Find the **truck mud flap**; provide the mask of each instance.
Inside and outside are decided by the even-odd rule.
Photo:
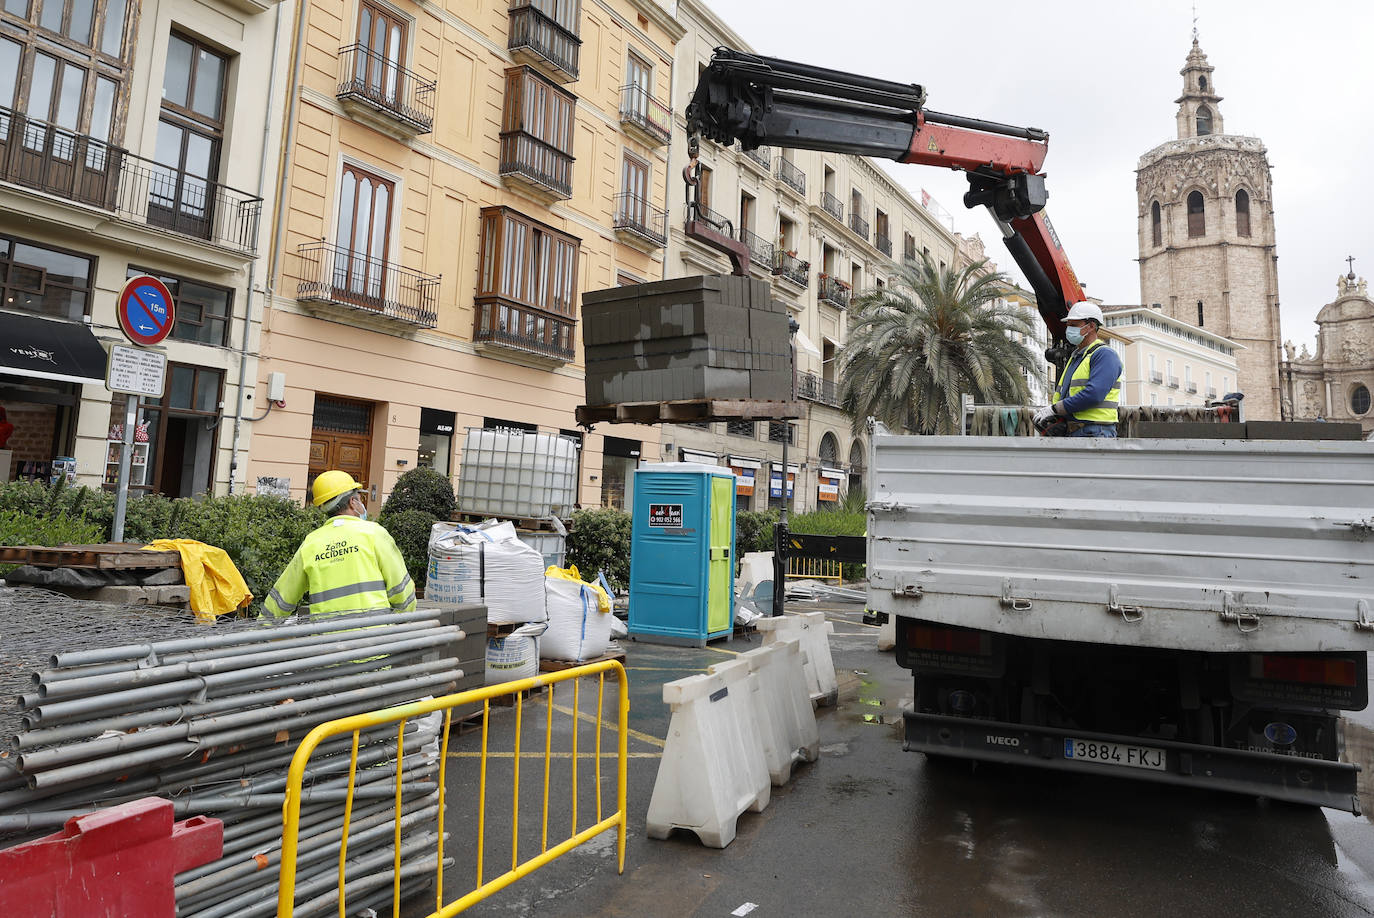
[[[960,758],[1121,777],[1163,783],[1215,789],[1337,809],[1361,814],[1356,788],[1359,765],[1167,741],[1099,734],[905,711],[903,749]],[[1134,767],[1103,761],[1086,761],[1066,756],[1066,744],[1071,741],[1121,753],[1127,746],[1142,751],[1157,761],[1156,753],[1163,752],[1162,768]]]

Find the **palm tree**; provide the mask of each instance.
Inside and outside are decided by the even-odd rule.
[[[840,397],[843,408],[851,417],[855,434],[861,431],[865,419],[871,415],[893,430],[907,429],[926,434],[959,433],[962,416],[961,394],[968,393],[981,403],[1022,405],[1029,399],[1028,375],[1039,371],[1032,351],[1007,333],[1033,334],[1031,322],[1019,309],[996,302],[1012,284],[1004,273],[984,272],[986,258],[956,271],[937,268],[923,252],[921,262],[902,264],[889,286],[866,292],[853,300],[853,326],[841,361]]]

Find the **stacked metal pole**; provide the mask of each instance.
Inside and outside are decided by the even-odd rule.
[[[90,639],[70,626],[98,605],[0,587],[0,630],[15,638],[0,662],[28,670],[24,685],[9,670],[9,684],[19,689],[0,710],[6,758],[0,758],[0,847],[50,833],[73,816],[154,794],[173,800],[178,820],[193,815],[213,815],[226,823],[222,858],[177,876],[178,915],[272,915],[275,907],[287,765],[304,735],[319,723],[452,691],[463,673],[455,664],[454,644],[465,635],[434,609],[408,613],[368,612],[276,625],[234,621],[205,629],[169,610],[103,609],[101,613],[145,620],[156,639],[106,643],[113,630],[105,624]],[[440,715],[406,723],[403,758],[397,763],[398,728],[394,725],[361,731],[352,788],[353,814],[349,824],[347,890],[360,906],[392,891],[396,819],[402,823],[402,888],[411,892],[433,875],[439,821],[437,785]],[[303,787],[297,879],[299,915],[319,914],[332,908],[353,742],[350,734],[325,741],[312,756]]]

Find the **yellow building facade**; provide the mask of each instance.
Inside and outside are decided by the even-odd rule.
[[[581,292],[661,277],[666,235],[662,205],[668,162],[670,73],[680,26],[651,0],[542,0],[441,4],[363,0],[315,1],[302,8],[289,93],[280,210],[270,229],[273,259],[254,403],[258,406],[248,484],[302,498],[312,477],[327,468],[346,468],[380,500],[405,470],[427,464],[457,479],[465,428],[515,428],[562,434],[581,443],[579,499],[583,506],[614,503],[645,442],[659,442],[655,428],[625,426],[588,433],[574,428],[575,408],[585,400],[579,313]]]

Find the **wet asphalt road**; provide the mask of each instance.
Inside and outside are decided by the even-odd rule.
[[[465,911],[465,915],[596,916],[864,915],[967,916],[1351,916],[1374,915],[1374,826],[1364,817],[1237,796],[1020,768],[933,762],[901,749],[901,709],[911,695],[909,674],[876,647],[877,629],[862,625],[858,607],[827,610],[836,627],[830,643],[841,685],[838,705],[819,709],[820,760],[800,767],[762,813],[741,815],[736,840],[724,850],[705,848],[688,832],[658,842],[645,837],[645,818],[670,720],[660,686],[759,645],[738,638],[695,650],[624,641],[631,690],[628,798],[629,829],[625,872],[617,875],[614,832],[604,834]],[[446,875],[445,900],[451,901],[474,886],[477,786],[473,756],[481,733],[472,731],[454,739],[450,760],[450,854],[459,862]],[[523,708],[521,859],[540,850],[543,733],[547,706],[536,698]],[[510,754],[493,760],[488,779],[486,879],[510,866]],[[596,812],[591,770],[595,725],[587,717],[579,731],[579,822],[584,829]],[[1374,717],[1364,711],[1347,729],[1349,749],[1374,779]],[[566,685],[554,697],[553,749],[569,749],[572,697]],[[614,809],[613,732],[603,730],[603,807]],[[490,749],[511,749],[514,710],[493,714]],[[569,797],[571,757],[563,756],[552,769],[550,798]],[[550,806],[550,845],[567,836],[571,814],[558,804]],[[425,915],[435,907],[432,895],[403,907],[404,916]],[[594,713],[596,689],[583,688],[577,708]],[[1362,787],[1365,813],[1374,813],[1373,780]]]

